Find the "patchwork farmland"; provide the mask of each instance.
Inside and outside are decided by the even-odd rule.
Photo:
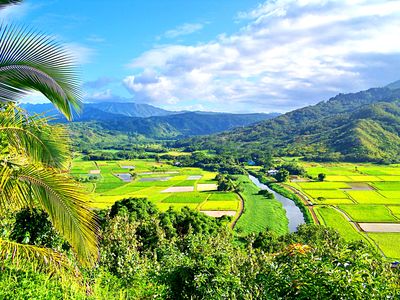
[[[369,164],[356,165],[348,163],[334,164],[302,163],[310,177],[317,178],[319,173],[327,174],[324,182],[310,181],[302,181],[290,182],[289,185],[297,190],[300,195],[310,203],[321,224],[335,228],[345,239],[354,241],[363,240],[378,248],[386,257],[394,259],[400,258],[400,234],[400,165],[390,165],[386,166]]]
[[[79,158],[72,162],[71,174],[82,182],[93,195],[92,206],[96,208],[103,208],[110,207],[115,201],[130,197],[144,197],[155,203],[160,210],[164,211],[170,208],[177,209],[187,206],[213,216],[227,215],[234,216],[239,213],[239,196],[232,192],[217,192],[216,173],[202,170],[198,168],[182,168],[151,160],[113,161],[84,161]]]

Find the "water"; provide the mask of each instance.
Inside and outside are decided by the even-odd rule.
[[[132,175],[128,173],[116,173],[118,174],[114,174],[123,181],[126,182],[131,182],[132,180]]]
[[[284,210],[285,208],[287,218],[289,222],[288,226],[290,232],[296,232],[298,226],[305,223],[304,217],[302,212],[301,211],[296,205],[293,200],[289,199],[270,189],[267,185],[263,184],[255,177],[251,175],[249,175],[250,180],[259,188],[262,190],[266,190],[274,194],[275,198],[276,199],[280,202],[282,203]]]

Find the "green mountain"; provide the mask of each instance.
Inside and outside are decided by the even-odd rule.
[[[217,113],[191,112],[184,112],[166,116],[156,116],[145,118],[141,118],[127,117],[119,115],[114,115],[110,118],[99,120],[88,117],[87,121],[73,122],[75,130],[80,127],[85,128],[95,128],[99,131],[112,131],[125,134],[134,135],[141,135],[148,138],[159,139],[177,139],[190,136],[202,135],[206,135],[248,125],[270,118],[277,116],[277,114],[239,114]]]
[[[84,105],[83,111],[74,118],[74,129],[78,131],[80,127],[85,128],[91,128],[98,132],[102,130],[112,131],[124,134],[141,135],[148,138],[161,139],[172,139],[198,135],[206,135],[224,131],[238,127],[246,126],[257,122],[275,117],[280,115],[276,113],[266,114],[261,113],[245,114],[237,114],[206,112],[177,112],[164,110],[150,105],[131,103],[90,103]],[[21,106],[31,113],[44,114],[55,118],[55,122],[66,122],[66,119],[62,117],[54,108],[51,104],[25,104]]]
[[[177,146],[189,146],[196,149],[216,149],[233,152],[273,151],[279,155],[298,155],[315,160],[340,160],[386,162],[400,162],[400,89],[396,89],[396,83],[383,88],[375,88],[351,94],[340,94],[326,101],[287,113],[271,120],[267,120],[245,128],[241,128],[204,138],[195,138],[179,141]]]
[[[79,115],[75,115],[75,120],[80,121],[95,120],[93,119],[99,120],[115,118],[115,115],[119,115],[133,117],[139,117],[164,116],[174,114],[175,112],[165,110],[151,105],[128,102],[98,102],[96,103],[85,103],[83,110]],[[42,104],[21,104],[22,107],[31,113],[44,114],[53,116],[61,120],[66,120],[58,112],[51,103],[46,103]]]

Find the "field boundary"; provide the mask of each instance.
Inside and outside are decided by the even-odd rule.
[[[293,193],[299,197],[302,202],[303,207],[306,207],[310,213],[312,217],[313,221],[316,225],[320,225],[320,222],[314,210],[314,209],[313,205],[309,205],[309,201],[299,190],[294,187],[290,186],[286,184],[282,184],[283,187],[289,190]]]
[[[244,210],[244,200],[241,194],[239,193],[235,193],[239,196],[240,200],[239,205],[239,210],[237,214],[237,216],[235,216],[233,221],[231,223],[230,228],[233,229],[236,225],[238,221],[242,215]]]

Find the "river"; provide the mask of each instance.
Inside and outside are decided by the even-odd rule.
[[[251,175],[249,175],[250,180],[259,188],[262,190],[266,190],[274,194],[276,200],[277,200],[282,203],[284,210],[285,208],[287,218],[289,222],[288,226],[290,232],[296,232],[298,226],[305,223],[304,217],[303,214],[299,208],[298,208],[293,200],[287,198],[272,190],[266,185],[261,183],[257,178]]]

